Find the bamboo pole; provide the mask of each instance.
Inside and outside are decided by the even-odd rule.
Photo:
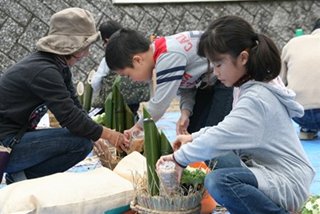
[[[167,155],[173,153],[173,150],[171,145],[165,134],[161,131],[160,134],[160,140],[161,138],[160,145],[160,149],[161,155]]]
[[[105,126],[112,129],[114,127],[112,127],[113,111],[113,105],[112,96],[112,92],[110,92],[107,97],[104,104],[105,117],[104,124]]]
[[[83,105],[83,101],[84,89],[84,83],[81,81],[80,80],[77,84],[76,89],[79,101],[81,105]]]
[[[129,105],[125,104],[125,129],[129,129],[134,126],[134,116],[131,110],[128,106]]]
[[[125,127],[124,123],[125,121],[125,111],[124,100],[119,88],[119,80],[121,79],[116,79],[114,83],[112,88],[114,109],[115,119],[114,127],[117,131],[122,132],[124,131]]]
[[[86,111],[89,112],[91,108],[92,101],[93,89],[91,85],[93,76],[95,72],[94,70],[91,70],[88,75],[87,80],[84,84],[84,93],[83,106]]]
[[[148,186],[148,190],[151,196],[158,195],[159,193],[159,180],[158,176],[156,172],[156,163],[157,161],[160,157],[160,138],[158,130],[154,122],[151,117],[147,117],[150,116],[150,115],[144,107],[143,111],[144,119],[143,126],[144,124],[144,150],[146,158],[147,164]]]
[[[83,104],[83,107],[86,112],[89,112],[91,108],[92,94],[92,89],[91,84],[87,83],[85,83],[84,86]]]

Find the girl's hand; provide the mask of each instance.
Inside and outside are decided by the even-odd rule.
[[[173,158],[173,154],[168,155],[162,156],[158,159],[158,160],[156,164],[156,167],[158,171],[160,165],[164,163],[166,161],[171,161],[175,162]]]
[[[178,135],[176,139],[173,143],[173,150],[175,151],[179,149],[180,149],[180,147],[184,144],[191,142],[192,142],[192,135],[188,134],[189,135]]]
[[[159,170],[159,166],[165,162],[166,161],[171,161],[175,163],[175,168],[178,182],[179,181],[180,181],[182,174],[184,168],[180,167],[176,162],[173,157],[173,154],[168,155],[162,156],[161,156],[159,160],[157,161],[156,166],[157,170]]]
[[[175,161],[176,166],[177,178],[179,182],[181,179],[184,168],[180,167]]]
[[[182,110],[181,113],[181,115],[179,119],[176,124],[176,132],[178,135],[181,134],[189,134],[187,130],[187,129],[189,125],[190,119],[189,121],[190,112],[187,110]]]

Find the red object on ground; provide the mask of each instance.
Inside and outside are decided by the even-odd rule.
[[[209,214],[213,213],[213,211],[216,207],[217,204],[216,204],[215,200],[211,197],[207,191],[205,191],[203,197],[201,201],[201,209],[200,214]]]

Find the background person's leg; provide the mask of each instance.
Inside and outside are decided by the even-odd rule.
[[[212,126],[216,125],[223,120],[226,115],[228,115],[232,108],[233,96],[233,88],[229,87],[226,87],[218,80],[214,86],[203,89],[198,89],[196,94],[195,101],[195,105],[193,110],[193,114],[190,118],[190,124],[189,122],[188,132],[191,133],[198,131],[202,128],[206,126]]]
[[[195,105],[193,110],[193,114],[190,118],[190,124],[189,122],[188,132],[191,133],[199,131],[202,128],[206,126],[212,126],[216,125],[223,120],[225,116],[229,114],[232,108],[233,96],[233,87],[225,87],[218,79],[214,86],[202,89],[198,89],[196,95],[195,101]],[[211,160],[205,161],[209,168],[211,168],[217,163],[215,167],[219,167],[230,163],[234,161],[232,158],[232,154],[225,157],[221,157]],[[231,156],[231,160],[227,159]]]
[[[210,88],[202,89],[198,89],[196,93],[195,100],[195,104],[193,110],[193,114],[190,118],[190,120],[189,125],[187,129],[189,133],[197,132],[198,131],[203,127],[205,127],[208,115],[212,104],[211,100],[213,95],[213,89],[211,86]]]
[[[311,109],[309,110],[305,110],[304,115],[303,117],[299,118],[293,118],[294,121],[300,126],[300,130],[299,137],[301,140],[310,140],[316,138],[317,138],[317,134],[320,128],[320,109]]]
[[[208,113],[206,122],[205,126],[211,126],[216,125],[220,122],[229,114],[232,109],[233,97],[233,88],[231,87],[225,87],[220,81],[216,81],[218,82],[213,86],[213,92],[211,100],[212,103],[210,109]]]

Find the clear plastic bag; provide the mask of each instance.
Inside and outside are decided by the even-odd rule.
[[[177,176],[177,174],[175,168],[175,163],[171,161],[166,161],[158,167],[157,173],[160,180],[160,194],[173,194],[178,191],[179,183]]]

